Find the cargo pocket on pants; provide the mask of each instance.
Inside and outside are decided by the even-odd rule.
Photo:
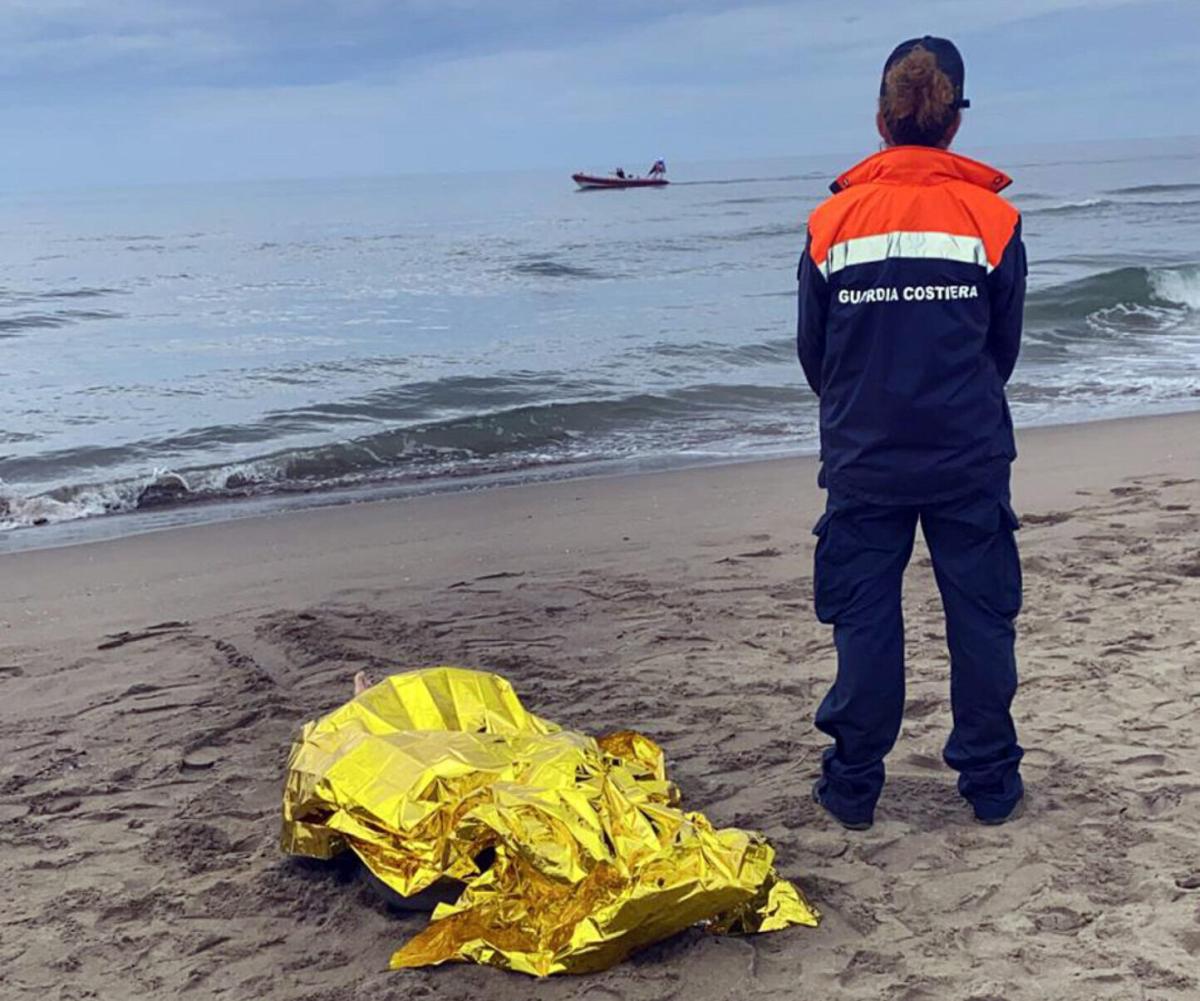
[[[1015,618],[1021,608],[1023,600],[1023,580],[1018,548],[1014,534],[1022,527],[1019,518],[1008,501],[1000,501],[1000,522],[997,540],[999,551],[1001,592],[999,596],[999,611],[1007,617]]]
[[[812,530],[817,539],[814,555],[813,590],[814,607],[818,620],[827,624],[832,624],[846,603],[845,582],[840,579],[838,559],[834,550],[836,541],[832,536],[833,512],[827,510],[818,520]]]

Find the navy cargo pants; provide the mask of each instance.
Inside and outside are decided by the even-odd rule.
[[[905,701],[904,629],[901,605],[902,578],[912,550],[918,519],[929,549],[944,609],[951,668],[952,731],[944,751],[945,762],[959,773],[959,790],[982,820],[1007,815],[1023,793],[1018,767],[1022,755],[1009,709],[1017,687],[1014,622],[1022,601],[1021,571],[1014,533],[1019,525],[1005,490],[977,493],[949,501],[911,506],[880,506],[830,492],[827,509],[816,526],[814,589],[816,613],[821,622],[833,625],[838,661],[836,681],[817,710],[816,725],[835,741],[824,753],[821,799],[843,821],[870,822],[884,782],[884,760],[899,734]]]

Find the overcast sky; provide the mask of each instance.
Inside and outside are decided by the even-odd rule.
[[[715,0],[0,0],[0,89],[4,134],[0,187],[10,190],[96,184],[538,167],[609,167],[613,164],[853,151],[873,149],[873,106],[882,61],[896,41],[932,32],[952,37],[964,52],[971,109],[963,137],[973,145],[1200,133],[1200,0],[1125,2],[1098,0],[796,0],[786,3],[737,3]]]

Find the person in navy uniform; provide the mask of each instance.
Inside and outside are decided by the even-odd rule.
[[[1008,483],[1016,446],[1005,390],[1019,351],[1026,275],[1020,216],[998,193],[1011,182],[1002,172],[948,151],[962,120],[964,65],[952,42],[928,36],[898,45],[884,67],[876,122],[886,147],[841,176],[809,219],[806,248],[799,265],[798,355],[808,382],[820,400],[821,484],[827,491],[827,509],[815,526],[814,598],[817,617],[834,628],[837,678],[817,710],[816,725],[832,739],[813,790],[814,800],[848,829],[870,828],[885,779],[884,760],[898,736],[906,697],[901,589],[919,521],[928,546],[945,613],[950,662],[953,728],[944,751],[945,762],[959,773],[958,789],[982,823],[1002,823],[1017,815],[1024,793],[1018,767],[1022,755],[1010,709],[1017,685],[1014,623],[1022,602],[1022,580]]]

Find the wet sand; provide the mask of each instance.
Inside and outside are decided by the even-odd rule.
[[[8,898],[0,924],[0,997],[391,999],[659,998],[1020,999],[1200,998],[1200,413],[1024,432],[1015,483],[1027,588],[1019,648],[1023,683],[1017,706],[1031,802],[1023,819],[999,829],[975,826],[939,756],[949,726],[947,669],[939,604],[926,555],[919,545],[906,586],[910,660],[907,717],[873,831],[851,835],[819,815],[807,796],[823,742],[810,720],[833,669],[831,635],[811,615],[811,527],[821,507],[812,460],[791,460],[550,484],[323,509],[0,557],[0,876]],[[719,823],[761,828],[779,848],[781,865],[825,912],[823,927],[737,940],[687,933],[601,975],[537,982],[472,966],[390,974],[387,957],[425,918],[390,915],[350,866],[317,867],[282,859],[276,850],[280,780],[294,726],[348,697],[353,673],[446,662],[485,667],[507,675],[534,712],[590,732],[635,726],[661,741],[687,801]]]

